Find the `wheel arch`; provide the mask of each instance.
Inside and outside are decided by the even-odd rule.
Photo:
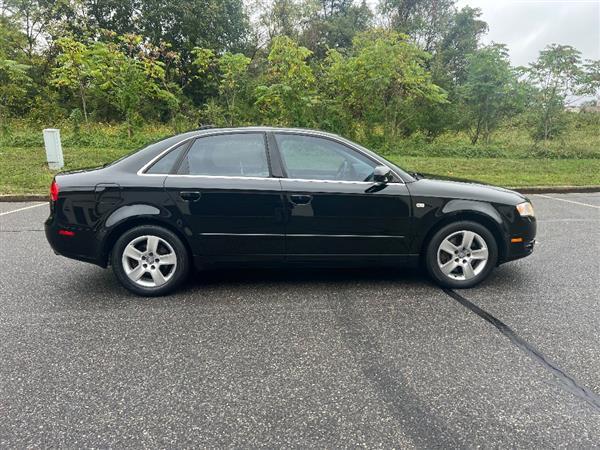
[[[487,228],[492,234],[496,242],[498,250],[498,263],[502,262],[505,258],[508,252],[508,248],[506,240],[500,224],[496,220],[486,213],[476,210],[456,210],[444,215],[430,227],[420,244],[420,249],[421,261],[425,257],[427,246],[435,233],[445,226],[455,222],[464,221],[470,221],[475,222]]]
[[[189,258],[191,259],[193,255],[191,246],[183,231],[172,224],[155,216],[133,216],[127,218],[120,222],[110,229],[102,243],[102,261],[105,267],[108,266],[110,259],[110,255],[115,244],[121,235],[129,230],[138,226],[151,225],[162,227],[172,232],[178,236],[186,249]]]

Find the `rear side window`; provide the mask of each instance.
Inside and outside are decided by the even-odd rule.
[[[153,164],[146,172],[148,174],[168,174],[172,171],[174,164],[178,161],[179,157],[182,153],[187,147],[189,143],[185,143],[170,151],[165,155]]]
[[[183,159],[178,174],[221,176],[262,177],[269,177],[269,171],[264,134],[260,133],[245,133],[241,134],[230,134],[202,137],[195,140],[187,154]]]

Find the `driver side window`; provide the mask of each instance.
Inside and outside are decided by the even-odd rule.
[[[369,181],[377,164],[343,145],[328,139],[311,136],[288,134],[276,134],[275,137],[288,178],[314,180],[351,181]]]

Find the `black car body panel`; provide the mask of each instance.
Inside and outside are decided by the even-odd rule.
[[[46,223],[46,236],[56,253],[106,267],[112,245],[124,231],[137,224],[158,224],[175,232],[184,242],[198,267],[216,263],[264,263],[278,265],[284,263],[329,264],[417,264],[429,235],[444,224],[460,218],[474,220],[486,225],[495,236],[500,252],[499,263],[526,256],[531,253],[536,231],[535,217],[521,217],[515,206],[528,200],[516,192],[484,185],[415,178],[377,155],[340,137],[315,131],[258,127],[254,128],[201,130],[170,137],[102,168],[58,174],[55,179],[59,187],[58,200],[51,202],[51,214]],[[285,134],[307,136],[334,142],[345,147],[358,158],[370,164],[387,166],[391,170],[389,183],[362,180],[346,181],[295,178],[287,175],[276,137]],[[195,141],[207,136],[245,134],[264,136],[268,172],[266,176],[191,175],[181,173],[182,161]],[[168,173],[150,173],[153,165],[178,148],[179,153]],[[353,166],[343,170],[356,171]]]

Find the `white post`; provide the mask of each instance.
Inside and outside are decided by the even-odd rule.
[[[56,170],[62,168],[64,165],[63,153],[62,148],[60,137],[60,133],[59,129],[44,129],[43,133],[46,153],[48,165],[50,169]]]

